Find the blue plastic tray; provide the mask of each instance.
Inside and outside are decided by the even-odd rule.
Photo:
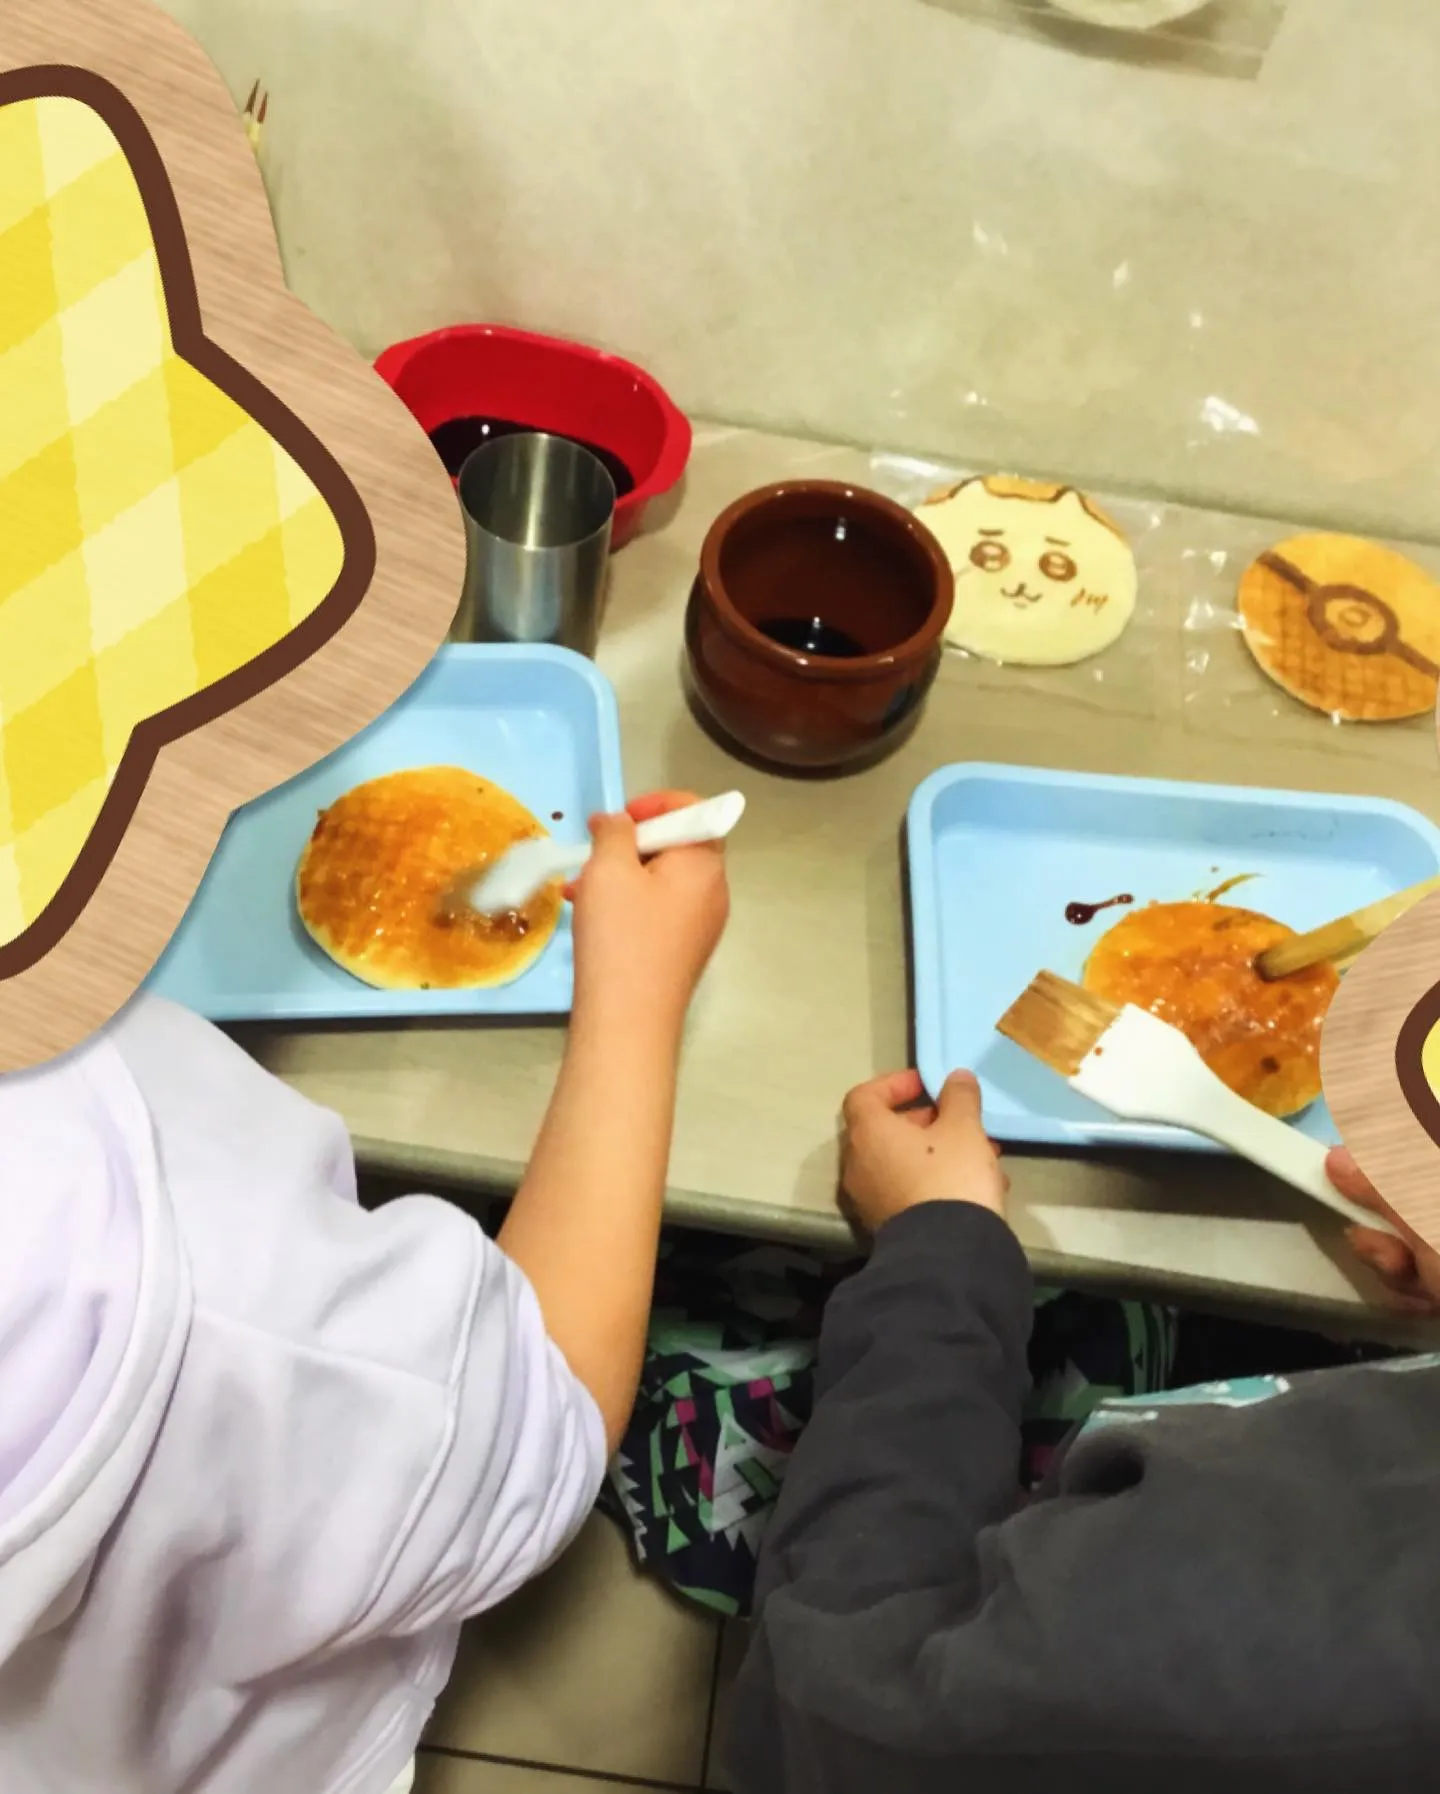
[[[447,646],[401,700],[371,726],[314,768],[235,813],[193,903],[149,981],[150,988],[216,1021],[565,1014],[572,1002],[573,958],[568,908],[547,951],[520,979],[499,989],[395,992],[372,989],[342,971],[313,946],[297,918],[293,894],[294,871],[318,813],[355,784],[391,771],[433,764],[459,764],[507,788],[561,839],[584,840],[590,814],[619,808],[624,800],[618,716],[613,689],[591,662],[562,648]]]
[[[1062,1079],[994,1031],[996,1021],[1042,967],[1078,982],[1084,961],[1102,932],[1128,911],[1109,908],[1084,927],[1066,922],[1066,905],[1132,893],[1136,904],[1204,895],[1229,876],[1256,874],[1221,900],[1258,909],[1302,931],[1440,871],[1440,831],[1416,812],[1390,801],[1083,774],[975,763],[942,768],[916,788],[907,817],[917,1067],[932,1094],[954,1069],[969,1066],[982,1081],[987,1128],[1000,1140],[1068,1145],[1209,1147],[1188,1131],[1118,1120],[1070,1089]],[[1328,1142],[1337,1137],[1323,1100],[1296,1119],[1301,1131]]]

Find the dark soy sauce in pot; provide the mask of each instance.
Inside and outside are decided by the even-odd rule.
[[[442,423],[429,432],[429,438],[451,478],[457,477],[464,462],[470,454],[483,445],[507,436],[534,431],[537,427],[512,420],[476,415],[458,417]],[[614,484],[617,498],[622,498],[634,490],[636,481],[632,473],[613,452],[565,432],[553,431],[546,433],[564,437],[590,452],[604,465]]]
[[[788,518],[782,527],[769,528],[763,510],[742,521],[721,552],[720,574],[739,613],[765,637],[794,653],[818,660],[849,660],[881,654],[907,640],[924,624],[933,600],[929,570],[918,549],[897,543],[866,519],[826,513]]]
[[[863,646],[847,633],[817,617],[810,618],[776,618],[756,624],[761,634],[785,647],[808,656],[835,658],[854,658],[862,656],[866,651]]]

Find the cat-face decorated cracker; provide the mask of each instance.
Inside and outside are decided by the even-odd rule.
[[[1101,652],[1117,640],[1133,614],[1138,584],[1133,553],[1118,528],[1074,488],[994,475],[972,478],[922,504],[917,513],[943,546],[955,575],[955,600],[945,639],[954,646],[999,662],[1045,666],[1070,664]]]
[[[149,971],[188,906],[231,810],[321,759],[388,707],[420,672],[444,637],[463,577],[463,529],[447,477],[408,412],[364,362],[286,292],[260,174],[229,95],[199,47],[149,0],[8,0],[0,13],[0,1072],[39,1062],[80,1042],[121,1007]]]

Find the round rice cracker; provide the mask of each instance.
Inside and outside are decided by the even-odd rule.
[[[1255,968],[1259,953],[1296,937],[1294,929],[1261,913],[1207,899],[1146,904],[1118,921],[1095,943],[1082,972],[1083,987],[1117,1006],[1132,1004],[1179,1028],[1222,1082],[1252,1104],[1279,1118],[1297,1114],[1321,1094],[1320,1049],[1324,1020],[1340,983],[1336,970],[1328,962],[1268,983]]]
[[[538,960],[556,931],[563,905],[558,887],[547,887],[515,914],[491,918],[445,902],[455,878],[490,864],[515,843],[547,834],[539,820],[508,791],[460,766],[433,766],[396,771],[353,786],[321,813],[296,869],[295,894],[300,921],[315,945],[352,977],[381,990],[493,988],[515,981]]]
[[[1349,536],[1319,533],[1290,537],[1256,559],[1241,578],[1236,604],[1246,645],[1266,676],[1301,702],[1338,720],[1365,722],[1397,721],[1434,710],[1440,690],[1440,582],[1417,564],[1380,544]]]
[[[949,644],[999,663],[1040,666],[1069,665],[1103,652],[1117,641],[1133,615],[1139,582],[1133,552],[1120,530],[1094,503],[1073,488],[1009,476],[974,476],[924,502],[916,512],[942,545],[955,575],[955,599],[945,638]]]

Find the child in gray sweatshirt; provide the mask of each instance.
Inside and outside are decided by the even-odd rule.
[[[1103,1405],[1060,1456],[1038,1496],[1021,1499],[1016,1471],[1031,1308],[1030,1272],[1004,1217],[1005,1177],[981,1124],[978,1088],[966,1074],[950,1081],[936,1109],[914,1109],[919,1083],[909,1072],[862,1088],[847,1101],[846,1186],[876,1241],[870,1264],[831,1299],[822,1332],[815,1416],[797,1448],[761,1561],[754,1634],[733,1705],[728,1760],[737,1794],[1212,1794],[1386,1794],[1440,1786],[1440,1535],[1440,1356],[1402,1359],[1304,1376],[1253,1379]],[[1412,1235],[1402,1243],[1364,1229],[1351,1242],[1415,1309],[1440,1298],[1440,1260]],[[1330,1175],[1345,1193],[1381,1211],[1384,1206],[1345,1153],[1334,1153]]]

